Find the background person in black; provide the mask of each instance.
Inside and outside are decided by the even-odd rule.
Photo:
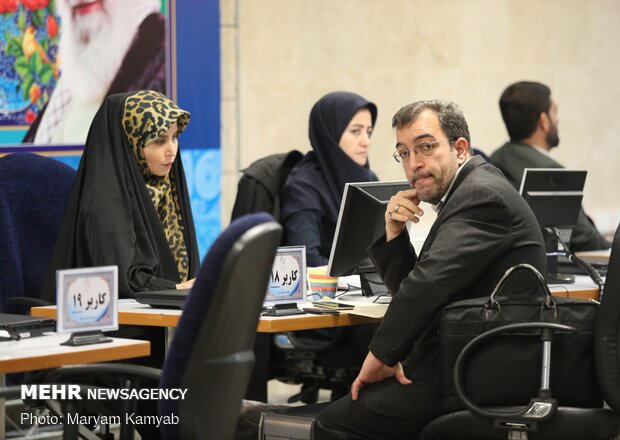
[[[191,280],[200,264],[192,216],[181,158],[178,152],[177,137],[189,123],[189,114],[163,95],[152,91],[142,91],[129,94],[113,95],[105,99],[93,121],[46,277],[41,298],[55,303],[55,272],[59,269],[112,265],[119,266],[119,297],[132,298],[136,291],[168,289],[177,287],[191,287]]]
[[[345,183],[349,182],[378,181],[377,176],[369,169],[368,152],[377,115],[377,105],[354,93],[338,91],[327,94],[317,101],[311,109],[309,120],[309,138],[313,149],[291,171],[282,192],[281,218],[285,231],[284,244],[289,245],[306,245],[307,266],[323,266],[328,264]],[[366,353],[367,345],[375,329],[374,324],[335,329],[324,329],[295,332],[295,337],[299,344],[305,344],[309,347],[322,347],[320,357],[335,366],[351,368],[359,367]],[[305,384],[302,388],[302,401],[312,402],[315,398],[319,388]],[[334,397],[346,392],[351,379],[347,376],[338,381],[339,385],[331,384]],[[314,295],[314,301],[321,298]],[[276,357],[281,353],[274,351]]]
[[[92,123],[41,293],[41,298],[55,303],[55,272],[60,269],[113,265],[119,266],[119,298],[132,298],[136,291],[167,289],[191,287],[200,263],[188,193],[177,139],[189,123],[190,115],[162,94],[149,90],[108,96],[100,107]],[[136,326],[123,326],[113,336],[147,339],[151,342],[151,357],[137,360],[140,364],[162,368],[165,350],[164,328]],[[151,401],[138,401],[138,413],[148,415],[157,414],[156,405]],[[136,426],[143,438],[158,438],[157,427],[146,424]],[[110,387],[124,387],[113,377],[97,377],[95,384]],[[115,414],[121,409],[119,402],[111,401],[100,404],[110,406]]]
[[[377,109],[375,104],[356,94],[348,92],[334,92],[326,95],[316,102],[311,111],[309,121],[309,136],[313,151],[309,152],[291,172],[283,189],[281,218],[285,228],[285,244],[290,245],[306,245],[307,266],[318,266],[327,265],[328,261],[345,184],[347,182],[376,181],[377,177],[369,168],[367,153],[373,128],[377,117]]]
[[[492,154],[491,162],[500,169],[516,189],[520,188],[523,173],[525,168],[564,168],[561,164],[554,160],[549,154],[551,150],[559,145],[558,120],[558,108],[551,96],[551,91],[546,85],[536,82],[522,81],[511,85],[503,92],[499,103],[503,119],[510,137],[510,141],[506,143]],[[593,222],[581,207],[577,221],[572,233],[570,244],[570,251],[581,251],[605,249],[611,247],[611,243],[600,234]]]
[[[360,373],[352,385],[352,393],[331,404],[320,413],[315,423],[315,438],[366,438],[370,439],[415,438],[424,425],[444,411],[441,400],[441,376],[438,357],[438,326],[442,308],[449,302],[488,294],[507,269],[518,263],[529,263],[546,274],[546,259],[542,236],[535,217],[525,201],[496,168],[477,156],[471,158],[469,130],[463,114],[454,104],[437,101],[420,101],[401,108],[393,118],[392,125],[396,130],[396,159],[400,161],[412,188],[399,193],[390,200],[385,213],[386,234],[371,246],[369,253],[393,297],[385,316],[375,334]],[[407,221],[417,223],[423,212],[418,205],[421,200],[433,204],[438,214],[420,253],[416,255],[404,226]],[[531,279],[523,277],[507,289],[519,287],[518,293],[528,293]]]
[[[112,95],[105,99],[93,120],[56,243],[44,281],[41,298],[52,303],[56,303],[55,270],[110,265],[118,265],[119,298],[132,298],[136,291],[189,288],[200,265],[193,221],[182,162],[179,154],[177,137],[186,127],[189,121],[189,114],[163,95],[153,91],[141,91],[124,94]],[[165,328],[134,326],[122,326],[114,336],[151,340],[151,356],[138,362],[161,369],[165,351]]]

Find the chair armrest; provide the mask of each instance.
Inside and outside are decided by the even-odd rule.
[[[544,322],[525,322],[523,323],[509,324],[489,330],[479,335],[470,341],[460,352],[455,363],[453,375],[456,391],[460,399],[470,411],[480,416],[493,419],[497,418],[517,420],[527,419],[532,420],[544,420],[552,416],[557,409],[557,401],[551,397],[533,396],[528,405],[520,410],[516,411],[505,410],[501,411],[489,409],[484,409],[476,405],[473,401],[469,399],[465,392],[463,369],[467,357],[474,348],[481,342],[494,337],[499,334],[508,333],[525,329],[542,329],[541,339],[544,341],[549,341],[549,335],[554,330],[574,332],[578,330],[573,327],[561,324]],[[549,371],[545,371],[547,383]]]
[[[21,396],[21,387],[22,386],[18,385],[16,386],[4,387],[0,388],[0,398],[10,399],[14,399],[22,397]]]
[[[288,332],[284,333],[289,339],[293,346],[292,350],[323,351],[335,345],[341,337],[342,331],[342,327],[336,327],[333,336],[326,340],[316,340],[312,339],[312,336],[308,337],[300,337],[298,332]],[[282,349],[288,349],[283,347],[278,347]]]
[[[68,366],[63,366],[50,370],[47,375],[45,381],[49,383],[54,383],[66,376],[77,375],[91,375],[108,374],[128,376],[134,376],[159,381],[162,373],[161,369],[137,365],[127,364],[105,363],[99,363],[97,364],[76,365]]]

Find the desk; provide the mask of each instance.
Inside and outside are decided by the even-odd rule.
[[[296,315],[284,317],[261,317],[257,328],[257,332],[270,333],[322,328],[357,325],[379,322],[381,320],[366,317],[343,313],[336,315]],[[147,305],[138,303],[134,300],[125,300],[119,300],[119,324],[126,325],[156,326],[169,328],[177,326],[182,311],[178,309],[153,308]],[[31,312],[33,316],[46,317],[56,319],[56,306],[47,306],[45,307],[32,307]]]
[[[60,345],[60,343],[66,341],[70,335],[48,334],[40,337],[28,338],[17,341],[0,341],[0,386],[5,386],[5,373],[15,373],[54,368],[64,365],[103,362],[140,357],[150,355],[150,342],[137,340],[113,338],[112,342],[75,347]],[[5,422],[4,399],[0,399],[0,439],[5,439]]]
[[[607,265],[609,262],[611,251],[611,247],[610,249],[589,251],[576,252],[575,255],[590,263],[590,264]]]
[[[68,364],[104,362],[146,356],[150,355],[150,342],[138,340],[113,338],[112,342],[75,347],[59,345],[70,337],[67,335],[49,334],[44,336],[24,339],[17,341],[6,341],[0,342],[0,374],[48,369]]]
[[[336,315],[314,315],[310,314],[304,315],[296,315],[288,317],[261,317],[257,330],[258,332],[271,333],[292,331],[314,329],[378,323],[382,319],[378,319],[345,313],[341,313]]]
[[[587,275],[575,275],[575,283],[571,284],[552,284],[548,286],[553,296],[586,299],[593,299],[598,300],[598,287]]]
[[[380,322],[380,319],[372,318],[344,313],[336,315],[296,315],[285,317],[261,317],[257,329],[260,333],[272,333],[344,326],[368,324]],[[124,299],[119,301],[119,324],[126,325],[156,326],[160,327],[173,328],[177,326],[182,311],[178,309],[153,308],[147,305],[141,304],[134,300]],[[550,285],[550,289],[553,295],[586,299],[598,299],[598,288],[587,276],[577,275],[575,284],[559,285]],[[33,316],[44,317],[56,319],[56,306],[47,306],[45,307],[34,307],[30,310]]]

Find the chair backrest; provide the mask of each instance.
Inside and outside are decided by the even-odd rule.
[[[478,155],[482,157],[488,163],[492,163],[490,157],[481,150],[477,148],[473,147],[473,155]]]
[[[620,350],[618,346],[620,327],[620,225],[615,234],[608,266],[603,294],[600,305],[595,330],[594,347],[597,375],[604,399],[611,408],[620,414]]]
[[[275,154],[265,157],[254,162],[247,168],[242,171],[242,176],[238,184],[237,194],[231,217],[232,220],[244,215],[256,212],[266,212],[272,215],[278,222],[280,213],[280,192],[292,168],[303,158],[303,154],[295,149],[287,153]]]
[[[187,388],[188,392],[183,401],[161,400],[159,410],[162,415],[177,414],[180,418],[180,425],[163,425],[162,434],[165,438],[186,438],[223,439],[232,438],[244,395],[253,365],[254,358],[252,350],[259,318],[276,251],[280,241],[282,230],[269,214],[257,213],[238,218],[216,239],[206,256],[186,304],[165,361],[161,384],[162,388]]]
[[[0,297],[3,303],[5,298],[19,296],[38,297],[64,214],[65,209],[76,174],[72,168],[54,159],[30,153],[14,153],[0,158]],[[4,305],[0,304],[0,313]]]

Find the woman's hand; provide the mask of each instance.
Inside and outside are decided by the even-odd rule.
[[[194,278],[185,282],[177,284],[176,287],[176,289],[189,289],[193,287],[195,280],[195,278]]]
[[[416,189],[406,189],[408,190],[399,191],[396,195],[392,196],[386,208],[385,216],[386,228],[386,241],[389,241],[401,234],[405,226],[407,221],[411,221],[415,223],[419,223],[419,217],[424,214],[423,210],[418,206],[420,202]]]

